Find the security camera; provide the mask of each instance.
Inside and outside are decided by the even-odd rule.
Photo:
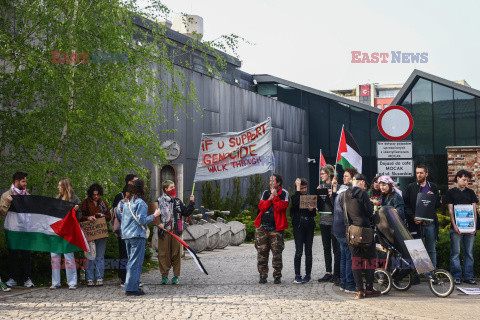
[[[307,158],[307,162],[310,163],[316,163],[316,160],[315,159]]]

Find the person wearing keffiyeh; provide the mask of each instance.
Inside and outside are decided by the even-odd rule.
[[[18,256],[21,255],[24,280],[24,286],[28,288],[35,287],[31,279],[31,268],[30,251],[20,250],[13,250],[9,249],[9,269],[10,278],[6,283],[7,287],[17,286],[18,273],[19,269],[18,264]],[[27,173],[23,172],[16,172],[12,177],[13,182],[9,190],[2,194],[0,201],[0,216],[6,216],[10,208],[12,200],[12,195],[28,195],[28,192],[26,188],[27,184]]]
[[[402,196],[399,190],[395,187],[395,183],[390,176],[386,175],[379,177],[378,181],[380,185],[380,188],[382,192],[382,196],[381,200],[382,206],[392,206],[397,210],[398,214],[404,223],[405,225],[404,201]]]

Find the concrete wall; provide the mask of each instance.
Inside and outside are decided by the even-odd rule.
[[[273,147],[276,160],[278,164],[276,171],[284,177],[284,187],[293,187],[294,180],[298,177],[308,177],[307,157],[308,153],[308,124],[306,111],[235,86],[220,81],[191,70],[181,69],[187,79],[193,81],[201,110],[198,110],[191,105],[186,106],[187,118],[180,110],[175,117],[175,110],[171,105],[167,104],[164,109],[168,122],[160,125],[159,130],[166,129],[177,131],[163,135],[163,140],[172,139],[178,142],[182,149],[180,157],[171,164],[183,164],[183,175],[184,197],[191,193],[200,144],[201,133],[208,133],[234,131],[240,131],[263,121],[268,117],[272,117],[273,135]],[[159,192],[158,169],[154,168],[152,164],[147,164],[152,170],[152,195],[157,196]],[[231,179],[222,180],[222,192],[226,193],[233,185]],[[199,203],[201,194],[201,182],[195,186],[196,203]],[[241,179],[241,187],[243,194],[247,189],[248,177]]]

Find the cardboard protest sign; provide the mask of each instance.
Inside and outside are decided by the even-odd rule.
[[[98,218],[94,221],[87,221],[81,222],[79,223],[81,228],[82,229],[87,240],[89,242],[97,239],[108,238],[108,230],[107,223],[104,217],[100,218]]]
[[[147,202],[148,208],[147,216],[148,215],[153,215],[156,210],[157,208],[158,210],[158,202],[149,202],[148,204]],[[149,223],[149,225],[156,225],[160,224],[160,217],[156,217],[153,222]]]
[[[432,194],[420,193],[417,196],[415,215],[415,218],[427,221],[434,221],[436,213],[435,211],[436,195]]]
[[[309,206],[316,208],[317,204],[317,196],[315,195],[300,195],[300,209],[308,209]]]
[[[434,267],[422,240],[420,239],[415,239],[413,240],[405,240],[404,242],[409,253],[413,261],[413,263],[418,273],[421,274],[429,272],[434,270]]]
[[[333,205],[329,196],[328,188],[322,188],[317,190],[318,198],[319,196],[318,206],[318,210],[320,214],[333,214]]]
[[[270,117],[267,120],[250,128],[240,132],[202,134],[201,142],[194,181],[194,182],[201,181],[216,180],[264,173],[274,168],[274,157],[272,149],[272,129]]]
[[[476,228],[474,214],[473,205],[455,205],[454,207],[455,221],[458,228],[461,233],[470,233],[476,231]]]

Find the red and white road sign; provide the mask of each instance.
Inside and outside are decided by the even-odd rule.
[[[399,106],[390,106],[382,111],[378,117],[377,121],[377,125],[379,130],[384,137],[390,140],[401,140],[407,137],[411,132],[413,128],[413,118],[410,112],[403,107]]]

